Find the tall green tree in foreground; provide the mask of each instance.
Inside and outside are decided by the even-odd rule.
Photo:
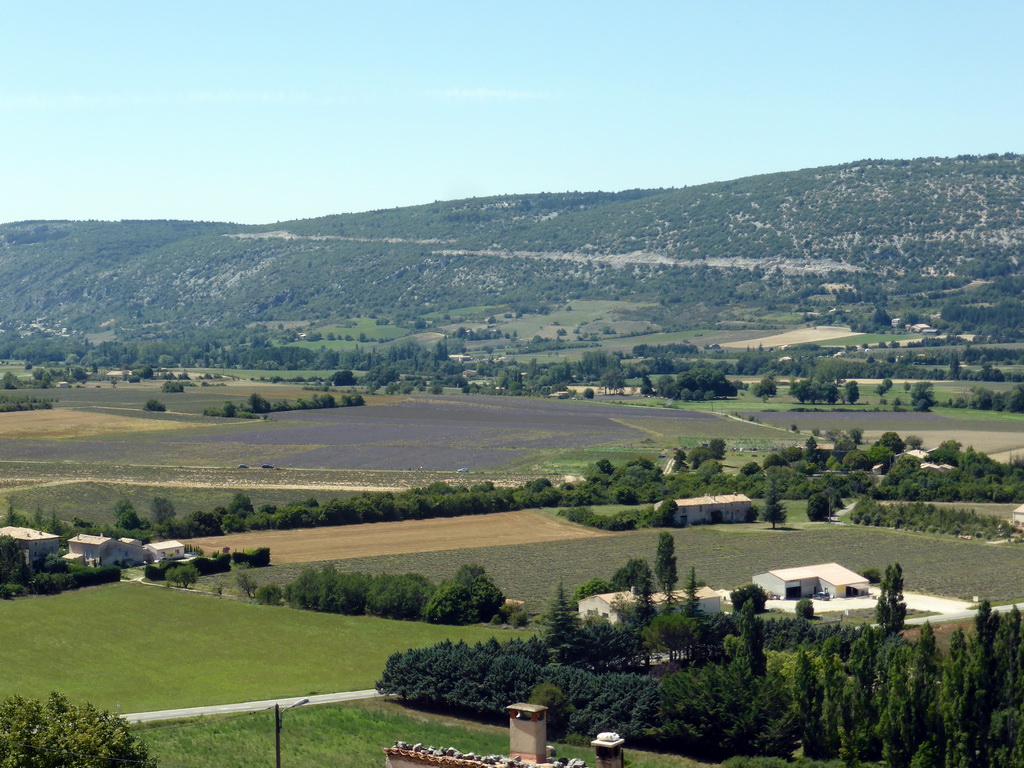
[[[903,630],[907,609],[903,594],[903,573],[899,562],[888,565],[880,584],[880,594],[876,607],[876,622],[886,636],[893,635]]]
[[[39,768],[109,768],[113,766],[132,766],[136,768],[155,768],[156,763],[150,760],[145,744],[132,735],[127,722],[118,716],[98,710],[90,705],[73,705],[61,694],[53,692],[45,702],[14,696],[0,703],[0,765]]]
[[[552,661],[556,663],[572,663],[578,654],[581,640],[578,612],[574,610],[565,593],[564,586],[560,583],[556,594],[543,620],[541,639],[547,647]]]
[[[675,553],[675,540],[670,532],[662,532],[659,536],[656,555],[655,572],[660,590],[666,595],[666,610],[673,601],[673,593],[678,580],[677,569],[677,561]]]

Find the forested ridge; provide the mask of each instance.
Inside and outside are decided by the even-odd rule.
[[[684,302],[709,306],[795,300],[819,289],[824,275],[858,301],[884,305],[888,297],[946,291],[944,314],[983,324],[986,307],[1015,299],[1024,283],[1018,265],[1024,230],[1022,158],[1014,154],[907,160],[872,160],[668,190],[548,193],[481,198],[256,226],[178,221],[28,222],[0,225],[0,327],[39,321],[51,328],[93,332],[112,327],[126,334],[159,325],[162,334],[255,321],[328,319],[351,312],[422,313],[447,307],[592,298],[642,299],[669,304]],[[959,288],[997,276],[1003,280],[973,286],[969,302],[956,302]]]

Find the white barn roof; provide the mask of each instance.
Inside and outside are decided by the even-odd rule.
[[[779,579],[788,582],[810,579],[819,579],[835,586],[845,586],[868,583],[868,579],[835,563],[829,563],[809,566],[772,570],[768,572]]]

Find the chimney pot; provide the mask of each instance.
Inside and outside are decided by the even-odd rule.
[[[546,763],[546,713],[548,708],[542,705],[523,703],[518,703],[506,707],[509,714],[510,742],[509,756],[514,760],[522,760],[536,764]]]

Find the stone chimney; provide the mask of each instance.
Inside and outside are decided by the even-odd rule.
[[[602,732],[590,743],[596,750],[596,768],[623,768],[624,763],[622,748],[624,741],[616,732]]]
[[[517,758],[529,763],[540,764],[547,762],[546,749],[546,706],[524,703],[518,703],[506,707],[510,720],[510,746],[509,757]],[[620,758],[619,766],[623,765]]]

